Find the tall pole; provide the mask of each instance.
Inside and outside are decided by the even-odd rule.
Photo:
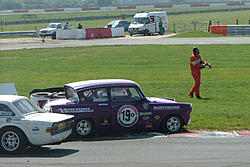
[[[121,18],[122,16],[122,0],[120,0],[120,8]]]

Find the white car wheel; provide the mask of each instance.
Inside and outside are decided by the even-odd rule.
[[[82,119],[83,120],[79,120],[76,124],[75,127],[75,131],[78,136],[85,137],[90,135],[93,129],[92,127],[92,123],[88,120]]]
[[[16,153],[22,151],[22,150],[25,146],[25,138],[23,134],[18,130],[16,129],[6,128],[6,130],[5,128],[1,134],[1,147],[0,147],[4,152],[11,153]]]
[[[163,128],[164,132],[174,133],[179,131],[181,129],[182,125],[180,118],[176,116],[171,116],[167,118],[166,118],[164,122],[163,123]]]

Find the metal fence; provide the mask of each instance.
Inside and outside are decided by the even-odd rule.
[[[194,21],[190,22],[176,23],[173,23],[173,25],[169,25],[169,32],[177,33],[184,32],[201,31],[207,32],[209,27],[209,21],[200,22]]]

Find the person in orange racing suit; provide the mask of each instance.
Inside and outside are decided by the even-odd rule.
[[[189,97],[193,98],[194,91],[196,96],[196,97],[200,99],[203,98],[200,95],[199,89],[200,85],[200,80],[201,74],[200,69],[205,68],[206,64],[209,68],[212,68],[212,65],[201,59],[199,52],[199,48],[198,47],[194,47],[193,49],[193,53],[191,57],[190,58],[190,63],[191,73],[195,82],[192,88],[189,93]]]

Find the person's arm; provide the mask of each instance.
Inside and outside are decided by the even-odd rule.
[[[212,65],[205,61],[201,59],[201,63],[203,63],[209,67],[210,68],[212,68]]]

